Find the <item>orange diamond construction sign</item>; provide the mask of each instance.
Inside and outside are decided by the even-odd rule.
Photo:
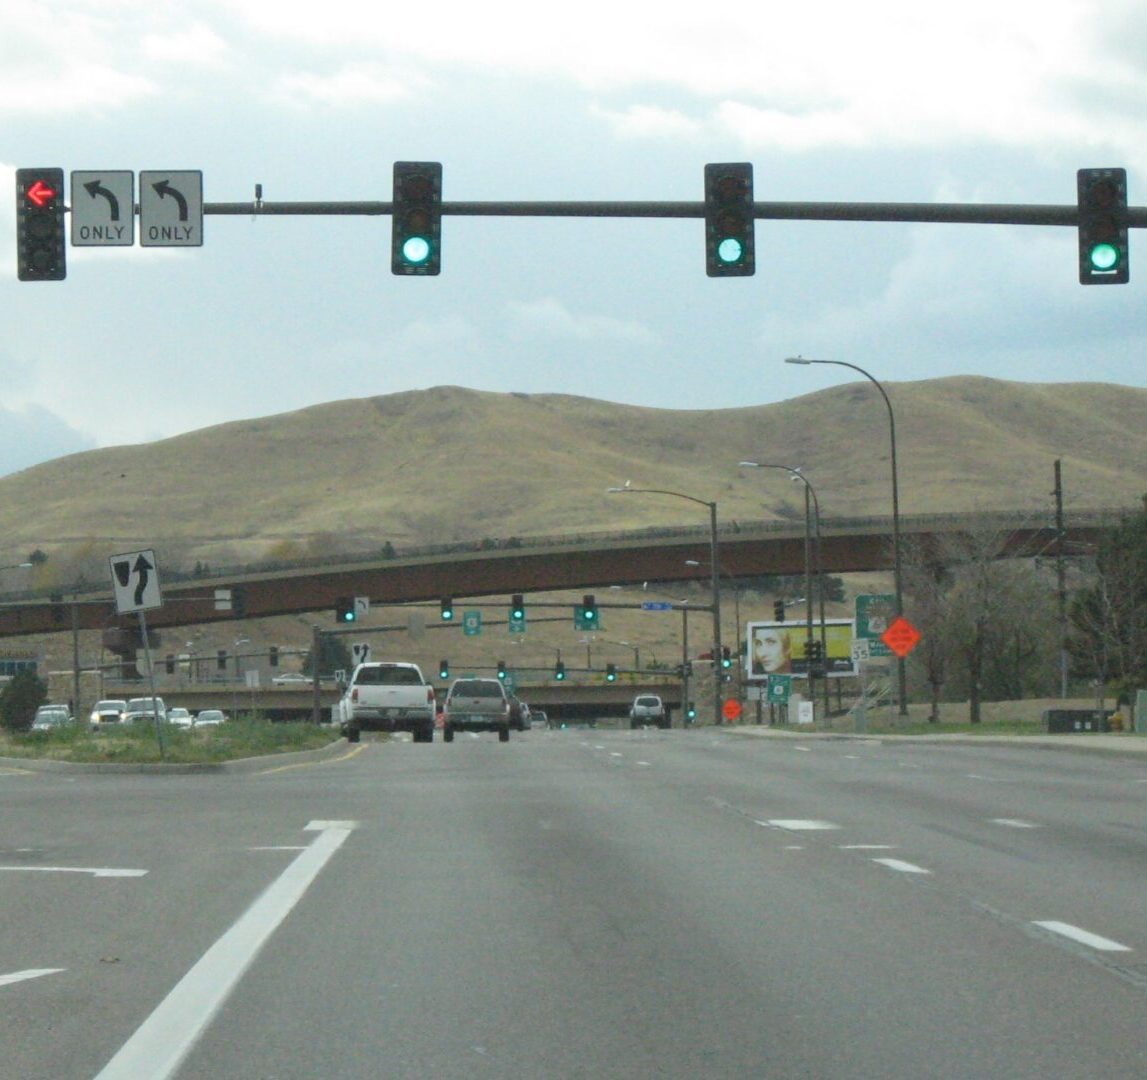
[[[880,640],[899,658],[905,658],[921,640],[921,635],[911,622],[902,616],[897,616],[880,636]]]

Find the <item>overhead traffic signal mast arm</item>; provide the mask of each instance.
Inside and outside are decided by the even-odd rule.
[[[1080,210],[1076,204],[899,203],[879,202],[768,201],[754,200],[753,213],[754,220],[819,220],[1061,226],[1078,227]],[[626,201],[485,201],[481,202],[443,201],[439,209],[443,216],[560,217],[703,219],[706,211],[704,201],[666,201],[648,202]],[[304,202],[243,202],[205,203],[205,215],[242,216],[260,215],[276,216],[389,216],[394,203],[378,201]],[[1130,228],[1147,228],[1147,207],[1127,207],[1125,221]]]

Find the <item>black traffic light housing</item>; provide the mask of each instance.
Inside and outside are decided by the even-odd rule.
[[[565,678],[565,663],[559,660],[555,662],[554,677],[556,681],[563,681]]]
[[[731,651],[729,646],[722,646],[721,667],[728,670],[732,665]]]
[[[448,659],[440,659],[439,666],[439,678],[444,680],[449,678],[450,672]]]
[[[585,594],[583,597],[583,621],[587,627],[592,627],[598,625],[598,611],[594,594]]]
[[[276,667],[279,665],[279,648],[275,645],[270,645],[268,651],[269,666]]]
[[[776,600],[774,603],[774,620],[777,622],[785,622],[785,605],[783,600]]]
[[[431,276],[440,274],[442,165],[436,162],[395,162],[393,168],[392,241],[392,274],[410,276]]]
[[[752,163],[726,163],[705,165],[705,228],[706,272],[709,277],[750,276],[755,273],[753,170]]]
[[[1127,219],[1127,190],[1126,171],[1121,168],[1091,168],[1077,170],[1079,278],[1082,284],[1108,284],[1127,283],[1129,279],[1129,253]]]
[[[165,672],[170,675],[175,673],[175,658],[173,654],[167,654],[165,658]]]
[[[231,588],[231,595],[232,613],[235,618],[245,618],[247,614],[247,598],[246,589],[241,586],[236,586]]]
[[[506,679],[507,671],[505,662],[500,659],[497,663],[497,678],[504,681]]]
[[[615,681],[617,674],[616,665],[612,663],[608,663],[606,666],[606,679],[609,683]]]
[[[356,611],[354,597],[339,597],[336,601],[336,605],[335,609],[336,619],[339,623],[348,623],[356,621]]]
[[[16,171],[17,276],[20,281],[58,281],[66,278],[66,232],[63,170],[59,168],[21,168]]]
[[[522,594],[513,594],[511,601],[509,616],[511,624],[520,625],[525,622],[525,611],[524,598]]]
[[[445,597],[440,600],[440,617],[441,621],[448,622],[453,620],[454,614],[453,598]]]

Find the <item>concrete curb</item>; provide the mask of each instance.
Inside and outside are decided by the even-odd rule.
[[[234,773],[241,774],[261,771],[279,765],[302,764],[334,757],[349,746],[343,737],[336,735],[331,743],[318,749],[237,759],[223,762],[185,763],[144,763],[76,762],[34,758],[12,758],[0,757],[0,767],[33,772],[76,772],[92,774],[107,773],[152,773],[163,775],[202,773]]]

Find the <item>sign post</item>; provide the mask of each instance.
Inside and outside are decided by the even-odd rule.
[[[157,564],[153,549],[112,556],[109,561],[118,614],[137,613],[148,672],[157,739],[161,759],[165,758],[165,751],[161,719],[159,713],[154,671],[151,654],[145,612],[163,606]]]

